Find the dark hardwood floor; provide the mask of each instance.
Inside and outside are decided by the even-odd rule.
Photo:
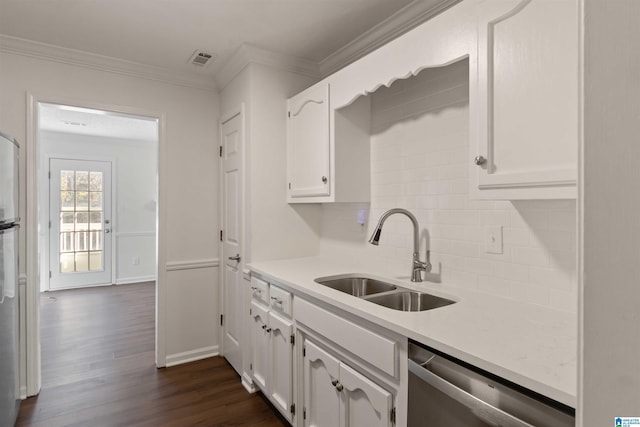
[[[154,303],[155,297],[154,282],[138,284],[52,292],[41,294],[42,389],[39,396],[30,398],[22,402],[16,426],[40,426],[44,427],[73,426],[83,427],[118,426],[288,426],[286,422],[259,392],[251,396],[241,385],[239,376],[223,358],[217,357],[164,369],[156,369],[154,362]]]

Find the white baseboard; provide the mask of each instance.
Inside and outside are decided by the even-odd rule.
[[[152,281],[156,281],[156,276],[154,275],[150,275],[148,276],[129,277],[116,279],[115,283],[116,285],[120,285],[136,283]]]
[[[190,362],[199,360],[219,355],[219,346],[211,346],[203,348],[180,353],[169,355],[166,356],[166,362],[164,366],[169,367]]]
[[[20,398],[21,400],[25,400],[27,397],[27,390],[26,385],[22,386],[20,388],[19,394],[20,392]]]
[[[258,390],[253,382],[253,381],[248,374],[248,373],[244,372],[241,376],[241,379],[243,387],[251,394],[252,394],[258,391]]]

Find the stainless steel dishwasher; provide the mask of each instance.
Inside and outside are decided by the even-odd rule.
[[[409,392],[408,427],[482,427],[491,426],[514,427],[559,427],[575,425],[575,411],[569,407],[528,390],[418,343],[409,341]]]

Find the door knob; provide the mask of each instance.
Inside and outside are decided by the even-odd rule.
[[[233,261],[240,262],[241,258],[239,254],[236,254],[236,256],[230,257],[228,257],[228,259]]]
[[[475,165],[480,166],[484,165],[487,161],[487,159],[483,156],[479,155],[475,157],[474,161]]]

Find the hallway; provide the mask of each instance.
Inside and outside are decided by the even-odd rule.
[[[23,401],[16,426],[93,426],[287,426],[259,392],[250,396],[241,385],[238,375],[223,358],[217,357],[165,369],[156,369],[154,363],[155,282],[137,284],[41,293],[42,389],[40,395]]]

